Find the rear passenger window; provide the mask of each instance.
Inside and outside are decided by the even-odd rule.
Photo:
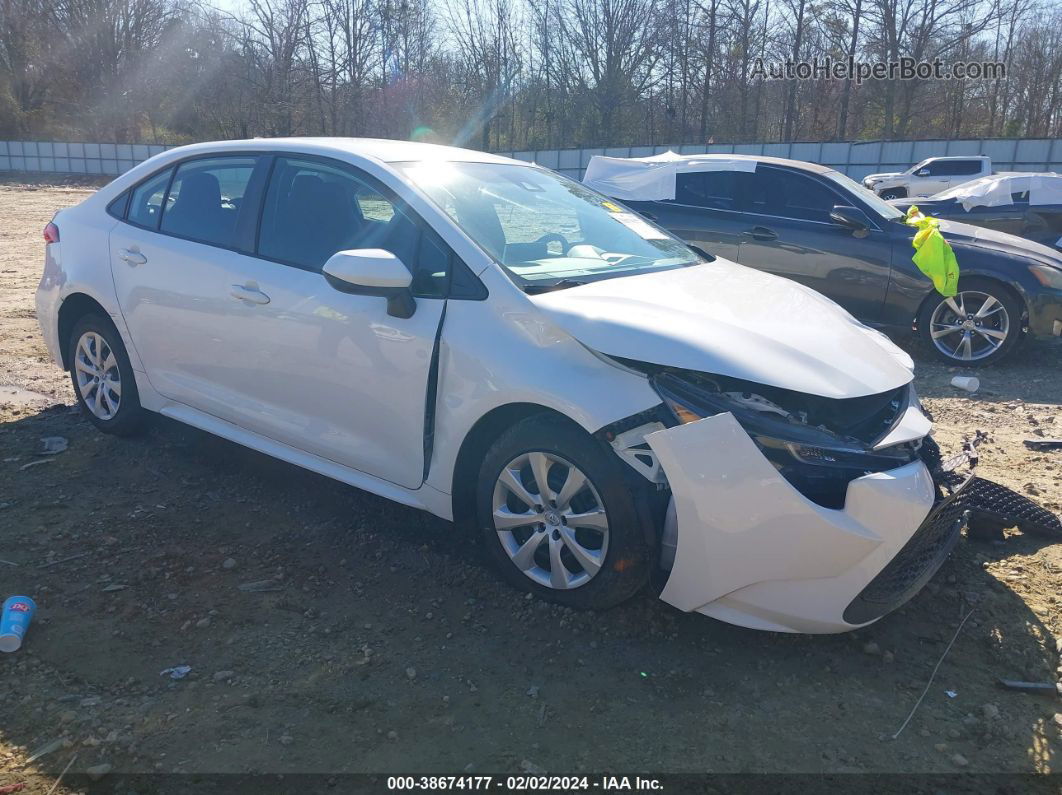
[[[731,210],[735,208],[736,200],[738,171],[711,171],[680,174],[676,175],[676,203],[716,209]]]
[[[127,220],[135,225],[151,229],[157,229],[165,195],[173,170],[169,168],[143,182],[133,191],[127,216]]]
[[[161,232],[205,243],[238,249],[237,223],[246,191],[256,164],[256,158],[243,156],[238,157],[224,157],[187,161],[179,166],[168,194],[161,224]]]
[[[287,157],[277,157],[266,194],[258,245],[259,255],[318,273],[327,261],[338,250],[377,248],[394,253],[417,276],[416,261],[420,230],[407,212],[386,196],[366,178],[361,178],[345,168]]]

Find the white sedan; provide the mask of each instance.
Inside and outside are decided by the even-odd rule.
[[[69,371],[85,416],[105,433],[129,434],[154,411],[349,484],[478,529],[503,577],[517,587],[570,606],[598,608],[617,604],[645,586],[654,567],[667,571],[661,598],[681,609],[764,630],[834,633],[870,623],[913,596],[943,562],[960,531],[962,515],[929,474],[935,447],[913,388],[910,357],[828,300],[803,286],[697,252],[607,198],[544,168],[478,152],[423,144],[355,139],[267,139],[191,145],[159,154],[54,218],[45,230],[46,262],[36,301],[42,331],[55,362]]]

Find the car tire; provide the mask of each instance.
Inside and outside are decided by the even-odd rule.
[[[1024,337],[1023,324],[1023,306],[1020,300],[1007,286],[990,279],[976,278],[960,279],[955,297],[948,299],[934,292],[924,303],[918,317],[919,336],[936,357],[952,365],[971,367],[980,367],[998,363],[1013,353]]]
[[[639,517],[637,489],[632,489],[622,469],[622,463],[603,445],[573,423],[560,417],[546,414],[525,418],[502,434],[487,451],[478,476],[476,505],[479,528],[489,556],[503,578],[512,585],[546,600],[581,609],[602,609],[614,606],[635,594],[647,582],[650,553]],[[545,472],[546,494],[542,494],[536,474]],[[576,489],[581,475],[586,481]]]
[[[77,401],[86,417],[102,432],[120,436],[128,436],[141,432],[147,419],[147,413],[140,403],[134,373],[121,337],[113,323],[109,319],[97,314],[89,314],[79,319],[75,324],[67,342],[71,378]]]
[[[881,199],[886,201],[903,198],[907,197],[907,190],[900,188],[889,188],[883,190],[879,195]]]

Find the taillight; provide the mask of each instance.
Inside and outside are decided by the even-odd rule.
[[[46,243],[56,243],[60,241],[60,237],[59,228],[53,222],[49,222],[43,230],[43,237]]]

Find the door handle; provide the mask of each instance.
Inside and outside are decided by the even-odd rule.
[[[746,230],[742,233],[744,236],[749,237],[759,241],[767,241],[776,240],[778,236],[774,231],[768,228],[760,226],[757,226],[751,229]]]
[[[119,258],[121,259],[131,266],[135,266],[145,264],[147,260],[146,256],[137,251],[128,249],[120,249],[118,252]]]
[[[245,285],[232,285],[230,292],[231,297],[250,303],[262,305],[270,302],[269,296],[257,289],[244,286]]]

